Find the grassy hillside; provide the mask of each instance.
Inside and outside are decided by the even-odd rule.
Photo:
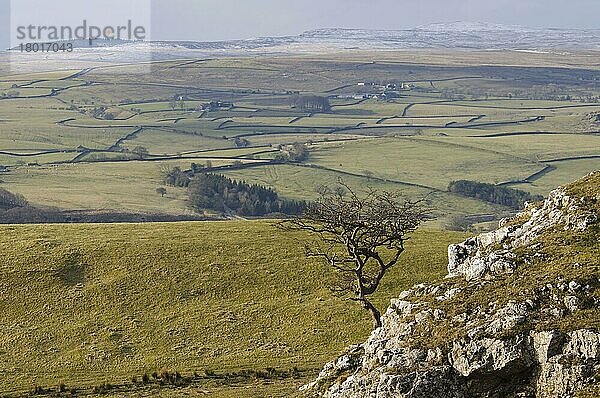
[[[289,396],[324,363],[346,346],[364,339],[369,334],[369,318],[353,305],[333,298],[324,283],[331,275],[325,266],[304,258],[303,246],[306,236],[279,231],[271,222],[224,222],[167,224],[0,226],[0,391],[32,390],[36,386],[96,386],[105,382],[118,383],[130,382],[132,377],[167,369],[188,374],[205,371],[231,372],[243,369],[263,370],[269,367],[285,370],[297,367],[302,371],[301,379],[254,385],[247,389],[242,381],[234,389],[208,384],[215,397]],[[463,239],[461,234],[425,230],[414,234],[402,263],[387,276],[375,301],[384,308],[390,298],[416,283],[434,280],[445,274],[447,244]]]

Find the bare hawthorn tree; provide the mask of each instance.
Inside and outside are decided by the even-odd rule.
[[[406,199],[398,192],[370,190],[366,195],[360,196],[344,183],[340,183],[345,189],[321,190],[319,199],[309,204],[301,216],[281,223],[285,229],[308,231],[318,237],[315,247],[307,247],[307,256],[321,258],[337,272],[338,280],[330,288],[337,295],[358,303],[371,314],[374,329],[381,326],[381,313],[369,299],[376,291],[386,272],[396,265],[405,249],[405,243],[409,238],[409,233],[414,232],[424,220],[430,216],[423,200],[413,201]]]

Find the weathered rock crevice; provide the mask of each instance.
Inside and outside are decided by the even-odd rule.
[[[335,361],[326,365],[316,380],[302,389],[309,395],[337,398],[464,398],[493,397],[569,398],[587,386],[598,382],[595,378],[600,371],[600,332],[594,327],[598,322],[590,318],[590,327],[585,327],[586,316],[598,317],[600,280],[598,258],[590,257],[596,264],[566,264],[573,259],[561,252],[556,258],[565,263],[565,270],[556,271],[560,277],[538,278],[532,268],[544,270],[546,263],[556,265],[546,241],[549,236],[560,242],[567,242],[567,237],[580,234],[592,242],[598,230],[600,196],[571,195],[569,189],[561,188],[551,193],[547,200],[540,204],[527,206],[527,210],[510,220],[503,221],[497,231],[483,234],[449,248],[448,278],[436,284],[415,286],[394,299],[382,318],[382,327],[375,330],[364,344],[352,346]],[[523,294],[511,296],[508,291],[513,280],[523,286]],[[592,173],[584,182],[600,185],[600,173]],[[549,324],[563,324],[568,326],[547,328]],[[486,297],[484,301],[473,299],[478,295]],[[505,293],[508,297],[493,297]],[[574,256],[582,250],[574,250]]]

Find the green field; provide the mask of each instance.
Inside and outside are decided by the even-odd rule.
[[[440,230],[457,215],[486,230],[515,210],[446,191],[451,181],[465,179],[512,187],[543,195],[600,167],[600,69],[596,54],[531,54],[511,52],[348,52],[334,54],[253,56],[157,61],[142,75],[137,64],[95,63],[47,64],[48,72],[21,74],[6,71],[8,62],[0,56],[0,188],[24,196],[34,206],[99,213],[115,212],[192,217],[186,188],[167,187],[166,196],[159,193],[165,171],[178,167],[187,172],[193,163],[212,167],[225,176],[274,188],[284,199],[313,200],[323,185],[332,186],[342,180],[359,192],[369,189],[400,190],[410,197],[425,198],[436,219],[414,234],[400,263],[387,274],[373,302],[384,310],[390,299],[415,284],[437,281],[446,275],[447,246],[465,238],[465,234]],[[304,258],[306,235],[281,231],[272,220],[194,223],[0,226],[0,397],[25,397],[37,387],[57,389],[61,383],[95,397],[292,397],[346,346],[363,341],[371,331],[368,316],[351,303],[337,298],[326,288],[333,275],[324,264]],[[138,385],[143,375],[161,371],[179,372],[194,381],[182,389]],[[332,110],[325,112],[296,108],[295,95],[327,97]],[[300,162],[274,162],[292,143],[304,143],[309,155]],[[91,392],[107,382],[116,387],[105,394]],[[387,83],[402,87],[384,98]],[[226,106],[205,110],[219,100]]]
[[[314,198],[316,186],[343,178],[360,187],[370,185],[403,190],[416,196],[433,192],[433,206],[441,218],[455,214],[502,217],[509,210],[442,192],[456,178],[512,186],[540,194],[600,167],[600,124],[595,118],[600,109],[599,72],[582,56],[574,55],[571,61],[581,63],[567,65],[552,56],[496,53],[493,66],[487,66],[478,52],[469,61],[456,54],[432,54],[428,63],[423,53],[413,53],[414,63],[404,62],[402,54],[366,53],[360,54],[255,57],[155,62],[142,80],[133,65],[97,65],[78,74],[76,70],[0,76],[2,90],[18,91],[16,98],[0,98],[0,166],[8,166],[0,187],[25,195],[31,203],[67,209],[102,209],[118,211],[188,214],[184,193],[174,189],[170,201],[154,196],[162,178],[156,157],[169,158],[162,163],[189,169],[192,162],[225,165],[256,158],[274,159],[279,145],[297,142],[309,143],[310,156],[302,164],[268,165],[226,171],[235,178],[267,184],[282,194],[301,199]],[[291,107],[292,92],[330,97],[331,113],[312,113]],[[382,99],[380,83],[406,83],[410,89],[399,90],[398,98]],[[211,101],[233,102],[234,107],[204,112],[198,108]],[[129,153],[141,145],[150,153],[145,159],[136,159]],[[235,137],[245,139],[243,147],[236,146]]]
[[[2,329],[0,340],[0,394],[43,386],[93,387],[105,383],[129,383],[132,377],[167,369],[188,374],[210,370],[220,373],[247,370],[263,370],[269,367],[285,370],[297,367],[303,372],[298,380],[285,379],[264,387],[270,396],[290,396],[326,362],[347,345],[363,340],[371,330],[368,315],[351,303],[335,298],[325,286],[331,275],[324,265],[304,258],[303,242],[307,236],[278,230],[272,221],[253,222],[105,225],[4,226],[0,228],[2,264],[0,268],[0,325]],[[447,245],[465,237],[457,233],[423,230],[414,234],[401,263],[387,275],[374,301],[384,309],[390,298],[416,283],[436,280],[445,274]],[[223,391],[224,396],[260,397],[259,381],[238,389],[210,384],[203,389]]]

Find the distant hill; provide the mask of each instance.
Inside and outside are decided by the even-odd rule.
[[[170,55],[184,56],[190,52],[202,52],[206,54],[242,54],[246,52],[280,53],[351,49],[378,50],[409,49],[444,49],[489,50],[547,51],[558,50],[600,50],[600,29],[576,29],[534,28],[493,24],[456,22],[454,23],[439,23],[401,30],[380,30],[329,28],[308,31],[295,36],[264,37],[240,40],[216,41],[165,41],[135,42],[112,40],[95,40],[92,46],[97,50],[117,50],[134,53],[151,52],[160,58]],[[73,41],[74,47],[78,49],[90,48],[88,41]]]
[[[447,24],[442,23],[427,25],[405,30],[377,30],[330,28],[308,31],[296,36],[274,37],[266,37],[253,39],[216,42],[169,42],[169,44],[192,49],[243,49],[247,50],[288,48],[309,49],[317,49],[321,47],[373,49],[431,49],[524,50],[577,49],[600,49],[600,29],[590,30],[534,28],[493,24],[456,22]]]
[[[304,33],[296,39],[301,43],[329,43],[349,47],[362,47],[408,49],[412,48],[435,49],[451,48],[458,49],[475,49],[482,50],[491,49],[514,50],[569,49],[600,49],[600,30],[583,30],[541,29],[513,26],[507,26],[494,24],[472,23],[462,23],[458,22],[447,24],[433,24],[406,30],[367,30],[345,29],[322,29]]]
[[[591,30],[530,28],[492,24],[455,22],[447,24],[433,24],[405,30],[374,30],[331,28],[308,31],[296,36],[273,37],[217,42],[169,42],[186,48],[203,49],[265,49],[283,47],[293,47],[318,48],[319,46],[345,48],[378,49],[470,49],[485,50],[489,49],[506,50],[590,49],[600,49],[600,29]]]

